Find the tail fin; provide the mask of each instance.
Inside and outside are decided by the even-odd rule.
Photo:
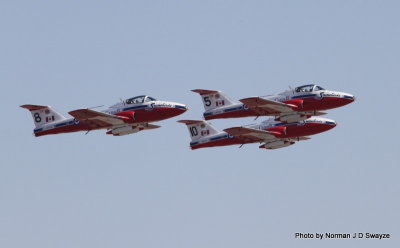
[[[64,116],[57,112],[52,108],[50,106],[32,105],[23,105],[19,107],[21,107],[26,109],[30,111],[32,115],[32,117],[34,121],[35,126],[38,127],[48,123],[61,120],[66,119]]]
[[[209,123],[205,121],[201,120],[180,120],[177,122],[181,123],[186,124],[190,134],[192,141],[196,141],[204,137],[214,135],[223,132],[216,129]]]
[[[196,89],[195,89],[191,91],[198,93],[201,97],[206,111],[209,110],[220,107],[227,106],[238,103],[232,100],[222,92],[220,91],[212,90]]]

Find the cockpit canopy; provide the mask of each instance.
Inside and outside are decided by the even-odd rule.
[[[137,104],[146,102],[155,101],[156,101],[156,99],[149,96],[143,95],[141,96],[137,96],[126,100],[125,103],[128,104]]]
[[[309,84],[311,85],[305,85],[298,87],[295,88],[295,92],[310,92],[323,90],[325,89],[319,86],[314,84]]]

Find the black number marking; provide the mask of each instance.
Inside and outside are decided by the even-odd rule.
[[[206,106],[209,107],[207,106],[211,106],[211,102],[209,98],[209,96],[207,96],[203,98]]]
[[[197,136],[198,135],[198,131],[196,127],[194,126],[189,128],[190,130],[191,136]]]
[[[42,119],[41,118],[39,114],[40,113],[35,113],[34,116],[35,122],[39,123],[39,121],[40,123]]]

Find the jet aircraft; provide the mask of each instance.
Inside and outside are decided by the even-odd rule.
[[[68,112],[74,118],[67,118],[62,115],[49,106],[35,105],[22,105],[21,107],[27,109],[31,112],[35,125],[34,134],[36,137],[45,135],[83,131],[87,131],[102,129],[107,129],[106,134],[110,134],[114,136],[120,136],[134,133],[145,130],[161,127],[150,123],[159,121],[173,117],[181,114],[188,109],[184,104],[173,102],[160,101],[146,95],[142,95],[125,100],[113,105],[107,109],[102,111],[98,111],[91,109],[80,109]]]
[[[195,89],[191,91],[200,94],[205,108],[204,117],[207,120],[222,118],[231,118],[257,116],[275,116],[275,120],[283,122],[294,122],[304,120],[312,116],[317,116],[325,114],[322,110],[332,109],[346,105],[354,101],[355,97],[348,93],[327,90],[315,84],[309,84],[285,91],[276,95],[265,96],[245,98],[238,101],[232,100],[221,91],[200,89]]]
[[[210,147],[234,145],[241,145],[251,143],[262,143],[258,148],[271,149],[275,149],[289,146],[295,144],[295,142],[310,139],[308,136],[327,131],[335,127],[338,124],[333,120],[317,117],[312,117],[308,119],[296,122],[288,123],[279,122],[271,118],[264,121],[259,124],[253,124],[245,126],[228,128],[223,131],[219,131],[206,121],[200,120],[179,120],[180,123],[186,124],[191,137],[191,141],[190,145],[192,150],[201,148]]]

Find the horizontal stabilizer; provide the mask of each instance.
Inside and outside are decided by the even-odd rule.
[[[182,123],[188,125],[199,124],[205,122],[201,120],[179,120],[176,122]]]
[[[205,95],[218,93],[219,91],[214,90],[198,89],[193,89],[192,91],[197,93],[201,95]]]
[[[30,110],[28,111],[33,111],[47,108],[50,106],[35,105],[25,104],[27,105],[22,105],[19,107],[24,108]]]

